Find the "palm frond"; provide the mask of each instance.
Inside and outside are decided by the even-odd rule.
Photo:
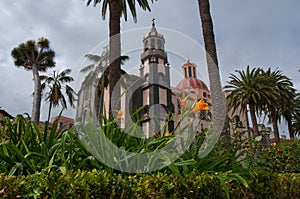
[[[95,64],[91,64],[85,67],[80,70],[81,73],[85,73],[92,70],[94,68]]]

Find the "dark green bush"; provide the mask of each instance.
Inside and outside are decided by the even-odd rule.
[[[273,172],[289,173],[294,172],[299,173],[300,171],[300,140],[291,140],[287,142],[282,142],[275,146],[264,149],[263,154],[262,160],[260,160],[261,164],[265,169],[266,170]]]
[[[3,198],[227,198],[225,188],[229,190],[228,195],[232,198],[300,198],[300,174],[257,173],[257,180],[251,182],[245,192],[239,188],[238,182],[231,178],[232,173],[205,173],[197,174],[196,171],[184,176],[187,182],[182,183],[176,175],[163,173],[132,175],[123,176],[102,171],[93,170],[92,172],[82,171],[68,172],[62,175],[57,172],[52,172],[48,174],[36,174],[24,176],[13,176],[9,177],[2,174],[0,176],[0,197]]]

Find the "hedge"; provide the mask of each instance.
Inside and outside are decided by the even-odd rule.
[[[0,198],[96,198],[225,198],[229,197],[234,198],[300,198],[300,174],[287,173],[287,174],[266,173],[262,172],[255,175],[255,180],[248,180],[249,187],[242,190],[238,182],[230,178],[231,173],[205,173],[197,174],[193,172],[185,176],[185,181],[180,180],[176,175],[169,175],[165,173],[142,174],[138,175],[112,174],[102,171],[92,170],[94,171],[79,171],[67,172],[63,174],[56,172],[47,174],[43,173],[24,176],[13,176],[9,177],[0,173]],[[228,189],[229,195],[226,194]]]

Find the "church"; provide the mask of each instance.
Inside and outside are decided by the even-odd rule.
[[[119,126],[125,128],[133,123],[137,124],[141,127],[143,134],[147,137],[151,137],[157,134],[162,137],[166,132],[172,133],[176,133],[174,128],[178,125],[180,116],[187,103],[191,104],[202,99],[208,104],[210,110],[203,110],[199,113],[193,113],[180,125],[187,125],[189,121],[194,117],[199,117],[201,125],[195,130],[200,132],[204,129],[210,127],[211,113],[212,108],[210,91],[206,84],[201,80],[197,78],[197,66],[189,60],[182,65],[182,73],[184,78],[174,88],[170,84],[170,66],[167,53],[165,50],[165,45],[166,41],[163,35],[158,32],[153,21],[152,26],[148,34],[143,37],[143,51],[140,58],[141,64],[139,69],[140,76],[125,73],[121,78],[120,83],[120,94],[121,98],[118,103],[111,103],[114,105],[119,103],[119,107],[112,107],[116,114],[114,117],[120,119]],[[87,121],[86,115],[91,114],[92,120],[96,125],[99,121],[99,116],[104,114],[108,115],[109,100],[109,90],[108,86],[104,89],[101,100],[96,94],[98,78],[89,83],[83,82],[78,95],[78,103],[76,120],[82,122]]]

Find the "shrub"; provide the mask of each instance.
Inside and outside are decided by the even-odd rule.
[[[13,176],[9,177],[2,174],[0,176],[0,197],[3,198],[224,198],[228,197],[235,198],[300,198],[300,174],[257,173],[257,180],[252,182],[245,192],[239,188],[238,182],[231,179],[231,173],[200,173],[195,172],[185,175],[186,183],[182,183],[179,179],[177,175],[158,172],[151,174],[146,174],[122,176],[117,174],[112,174],[105,171],[100,171],[94,170],[90,172],[77,170],[73,172],[69,171],[62,175],[56,172],[36,174],[24,176]],[[229,190],[227,194],[225,189]]]
[[[295,172],[299,173],[300,171],[300,140],[299,140],[293,139],[295,140],[291,140],[288,142],[282,142],[277,145],[273,147],[272,146],[264,149],[262,158],[264,158],[260,160],[261,165],[265,168],[265,170],[273,172],[289,173]]]

